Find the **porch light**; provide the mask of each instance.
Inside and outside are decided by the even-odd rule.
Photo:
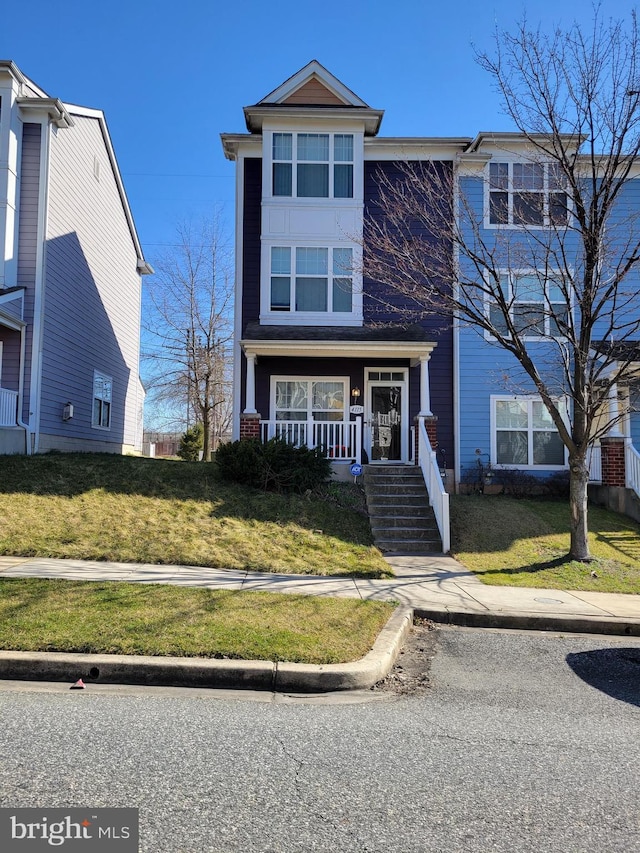
[[[351,393],[352,398],[356,401],[357,401],[360,396],[361,392],[359,387],[355,386],[357,387],[352,388]]]

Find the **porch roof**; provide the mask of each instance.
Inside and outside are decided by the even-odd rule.
[[[421,358],[428,358],[437,344],[433,341],[428,340],[424,329],[417,325],[403,326],[388,324],[381,326],[343,327],[317,326],[262,325],[258,323],[249,323],[246,328],[244,336],[240,343],[245,354],[256,356],[276,356],[325,358],[329,357],[372,358],[394,358],[410,359],[412,366],[419,364]]]

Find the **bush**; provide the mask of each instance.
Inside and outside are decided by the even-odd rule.
[[[320,450],[294,446],[280,439],[274,438],[265,443],[254,440],[243,440],[221,445],[216,452],[216,463],[223,479],[268,491],[301,493],[316,488],[330,477],[331,463]]]
[[[204,443],[204,429],[202,423],[197,423],[185,432],[181,438],[179,446],[178,454],[184,461],[199,461],[199,452],[203,449]]]

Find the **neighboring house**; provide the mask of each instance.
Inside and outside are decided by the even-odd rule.
[[[477,230],[476,237],[501,273],[501,287],[511,305],[510,314],[547,383],[566,418],[574,414],[560,365],[564,356],[562,324],[576,308],[569,304],[560,286],[561,276],[581,276],[582,250],[578,231],[572,227],[571,203],[564,177],[532,150],[522,134],[480,133],[458,157],[458,188]],[[479,470],[513,484],[523,472],[527,477],[546,478],[568,469],[568,453],[533,383],[515,359],[488,334],[462,324],[456,330],[456,483],[478,482]],[[591,481],[640,489],[640,477],[629,479],[633,468],[640,474],[640,460],[632,445],[640,439],[640,411],[638,405],[638,371],[627,370],[625,381],[615,383],[602,412],[605,423],[622,416],[590,450]],[[640,312],[640,276],[633,268],[618,291],[618,306],[610,316],[607,308],[593,330],[593,351],[602,353],[614,336],[624,336],[622,360],[640,361],[640,345],[630,340]],[[624,246],[638,226],[640,177],[636,168],[622,189],[607,229],[609,243],[603,262],[615,266],[617,251],[624,260]],[[485,307],[488,316],[496,308],[487,300]],[[588,155],[584,155],[586,176],[590,174]]]
[[[139,350],[141,275],[151,272],[143,256],[102,111],[71,105],[49,96],[9,61],[0,61],[0,453],[32,453],[53,450],[85,450],[120,453],[141,451],[143,387],[139,379]]]
[[[350,461],[409,463],[413,459],[416,418],[426,421],[433,439],[436,425],[440,464],[453,465],[453,331],[438,321],[408,322],[406,313],[389,309],[392,294],[362,278],[361,261],[365,209],[375,210],[381,175],[394,175],[398,159],[430,160],[452,169],[455,154],[471,140],[378,138],[383,113],[367,104],[314,60],[255,105],[244,108],[248,134],[222,134],[224,153],[237,164],[236,296],[234,411],[234,436],[281,436],[306,445],[323,447],[334,460],[334,468],[348,474]]]

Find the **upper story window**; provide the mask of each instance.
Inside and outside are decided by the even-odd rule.
[[[569,308],[565,297],[558,281],[551,276],[546,276],[541,272],[507,272],[500,275],[500,286],[514,326],[518,334],[527,337],[565,337],[569,316]],[[494,327],[503,334],[507,334],[507,326],[503,311],[496,303],[488,302],[489,317]]]
[[[279,197],[319,198],[353,198],[353,175],[354,141],[353,134],[303,133],[274,133],[272,145],[272,196]]]
[[[270,311],[326,312],[349,313],[353,312],[353,250],[349,248],[272,246],[271,251],[271,274]]]
[[[566,179],[556,163],[520,162],[491,162],[489,166],[488,221],[490,225],[545,226],[553,225],[562,226],[568,224],[568,195],[566,189]]]

